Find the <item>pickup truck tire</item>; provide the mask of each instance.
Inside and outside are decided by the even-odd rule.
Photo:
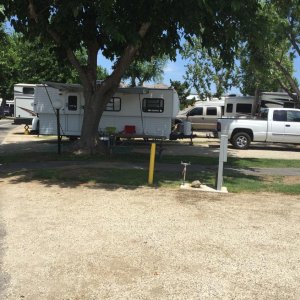
[[[238,132],[232,137],[231,142],[234,147],[234,148],[239,149],[248,149],[249,146],[251,142],[251,139],[249,135],[245,132]]]

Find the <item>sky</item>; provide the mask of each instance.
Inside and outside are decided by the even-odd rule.
[[[163,77],[163,83],[167,85],[170,85],[170,79],[173,80],[184,81],[183,76],[184,78],[185,70],[186,70],[185,66],[187,63],[187,61],[182,59],[180,54],[178,54],[175,62],[171,61],[169,61],[165,67]],[[99,56],[98,54],[98,65],[100,65],[105,68],[110,72],[112,63],[110,61],[106,59],[100,54]],[[295,60],[294,66],[295,70],[294,76],[297,78],[298,82],[300,82],[300,59],[298,56]],[[230,94],[241,94],[238,88],[233,88],[227,93]],[[192,90],[192,94],[196,92]]]

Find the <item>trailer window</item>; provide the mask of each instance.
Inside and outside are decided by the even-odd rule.
[[[143,112],[149,112],[158,113],[162,113],[164,110],[164,99],[160,98],[145,98],[143,99],[142,108]]]
[[[233,104],[227,104],[226,108],[226,112],[228,113],[232,113],[233,111]]]
[[[273,113],[273,121],[278,121],[283,122],[287,121],[287,111],[277,110],[276,109]]]
[[[33,95],[34,93],[34,88],[30,87],[23,87],[23,94],[29,94]]]
[[[239,113],[251,114],[252,108],[252,104],[238,103],[236,106],[236,112]]]
[[[68,110],[72,111],[76,111],[77,109],[77,96],[73,96],[75,95],[71,96],[68,96]]]
[[[216,116],[217,114],[217,108],[215,107],[207,107],[206,115]]]
[[[120,111],[121,109],[121,98],[118,97],[114,97],[110,99],[106,106],[105,111]]]
[[[300,122],[300,112],[298,111],[287,111],[287,121],[290,122]]]

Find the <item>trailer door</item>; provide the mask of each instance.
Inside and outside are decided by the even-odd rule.
[[[66,117],[66,134],[69,135],[76,135],[76,136],[80,135],[81,126],[81,122],[82,118],[81,119],[82,108],[81,97],[79,94],[73,93],[68,93],[66,96],[65,119]]]

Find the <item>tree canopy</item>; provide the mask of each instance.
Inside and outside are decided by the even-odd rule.
[[[201,99],[205,99],[213,97],[220,97],[230,88],[237,85],[237,80],[234,63],[229,64],[221,58],[220,53],[218,49],[207,49],[203,47],[201,39],[197,38],[193,38],[190,42],[185,43],[181,53],[182,55],[188,62],[186,66],[186,73],[184,77],[187,82],[194,88]],[[212,85],[215,85],[215,92],[212,94]]]
[[[299,104],[300,94],[297,80],[293,77],[294,67],[294,59],[300,55],[299,47],[300,11],[300,4],[299,0],[291,0],[285,1],[271,0],[265,2],[261,7],[256,16],[256,21],[253,26],[253,30],[250,33],[248,41],[241,52],[241,70],[240,75],[243,93],[254,93],[254,89],[263,90],[275,90],[282,89],[289,93]]]
[[[143,86],[144,82],[153,81],[161,81],[163,78],[164,68],[167,62],[168,58],[166,55],[161,57],[153,57],[148,61],[144,61],[138,60],[134,61],[124,73],[123,79],[129,79],[131,87],[138,86]]]
[[[240,33],[249,31],[258,6],[258,0],[250,0],[243,2],[239,0],[216,0],[212,1],[200,0],[181,1],[177,0],[152,0],[140,1],[136,0],[92,1],[83,0],[79,1],[31,0],[27,1],[19,0],[3,0],[5,11],[16,31],[21,32],[27,37],[40,36],[43,41],[54,40],[59,47],[61,55],[67,57],[77,70],[84,89],[85,107],[80,143],[81,149],[89,149],[91,153],[98,143],[98,125],[105,106],[116,90],[123,75],[133,61],[137,59],[146,60],[153,56],[169,55],[174,60],[182,37],[189,39],[195,35],[201,37],[202,47],[217,49],[224,60],[228,62],[233,61],[233,54],[241,37]],[[116,61],[115,68],[112,72],[101,84],[97,84],[97,57],[99,50],[107,58]],[[87,62],[83,64],[76,57],[75,52],[83,47],[87,50]]]

